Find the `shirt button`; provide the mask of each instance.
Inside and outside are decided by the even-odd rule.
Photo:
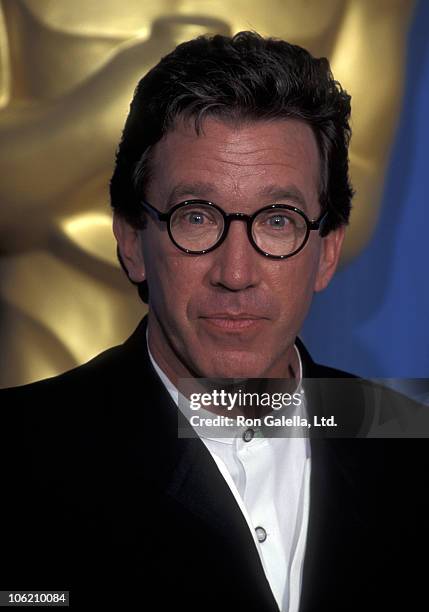
[[[260,543],[264,542],[267,538],[267,534],[264,528],[260,526],[259,526],[255,528],[255,533],[256,531],[257,538]]]
[[[253,429],[249,428],[244,432],[242,437],[244,441],[245,442],[249,442],[253,439],[255,435],[255,431]]]

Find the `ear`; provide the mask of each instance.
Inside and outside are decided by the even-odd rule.
[[[137,229],[130,224],[119,214],[115,212],[113,218],[113,232],[117,241],[120,254],[124,265],[128,273],[129,279],[134,282],[139,283],[145,280],[146,275],[142,248],[141,241],[141,230]]]
[[[319,260],[319,265],[315,283],[314,290],[317,292],[321,291],[326,288],[333,276],[337,267],[345,234],[345,226],[340,226],[340,227],[332,231],[326,236],[321,239],[321,248]]]

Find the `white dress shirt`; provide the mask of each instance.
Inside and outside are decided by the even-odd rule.
[[[309,438],[289,437],[255,437],[246,442],[242,435],[247,428],[236,428],[230,438],[210,438],[210,432],[196,431],[207,448],[230,489],[248,525],[273,594],[281,612],[298,612],[299,606],[309,511],[311,458]],[[155,361],[148,347],[151,362],[164,385],[177,405],[179,405],[179,392]],[[305,400],[296,409],[295,414],[306,415]],[[300,367],[300,385],[302,376],[301,356],[296,348]]]

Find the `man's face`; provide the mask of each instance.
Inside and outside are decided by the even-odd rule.
[[[331,233],[323,239],[313,230],[304,249],[287,260],[272,260],[258,253],[249,242],[245,223],[233,220],[226,239],[218,248],[204,255],[190,255],[181,251],[171,242],[165,224],[148,217],[147,228],[137,233],[121,221],[124,230],[115,232],[132,279],[139,280],[146,276],[149,286],[149,344],[156,360],[173,381],[182,376],[195,376],[229,378],[264,377],[288,377],[288,366],[296,360],[293,345],[310,305],[313,292],[324,288],[335,271],[343,235],[343,229]],[[163,212],[185,199],[203,199],[215,203],[226,212],[252,213],[268,204],[277,203],[291,204],[303,210],[311,220],[319,217],[321,210],[318,201],[320,162],[314,134],[308,125],[296,120],[259,121],[236,125],[209,118],[203,123],[203,133],[198,136],[192,124],[181,122],[154,147],[153,178],[147,190],[147,201]]]

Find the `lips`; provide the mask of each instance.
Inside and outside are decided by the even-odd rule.
[[[261,323],[266,318],[257,315],[246,313],[233,314],[231,313],[216,313],[208,315],[204,315],[200,317],[204,322],[219,329],[229,331],[238,331],[254,327]]]

